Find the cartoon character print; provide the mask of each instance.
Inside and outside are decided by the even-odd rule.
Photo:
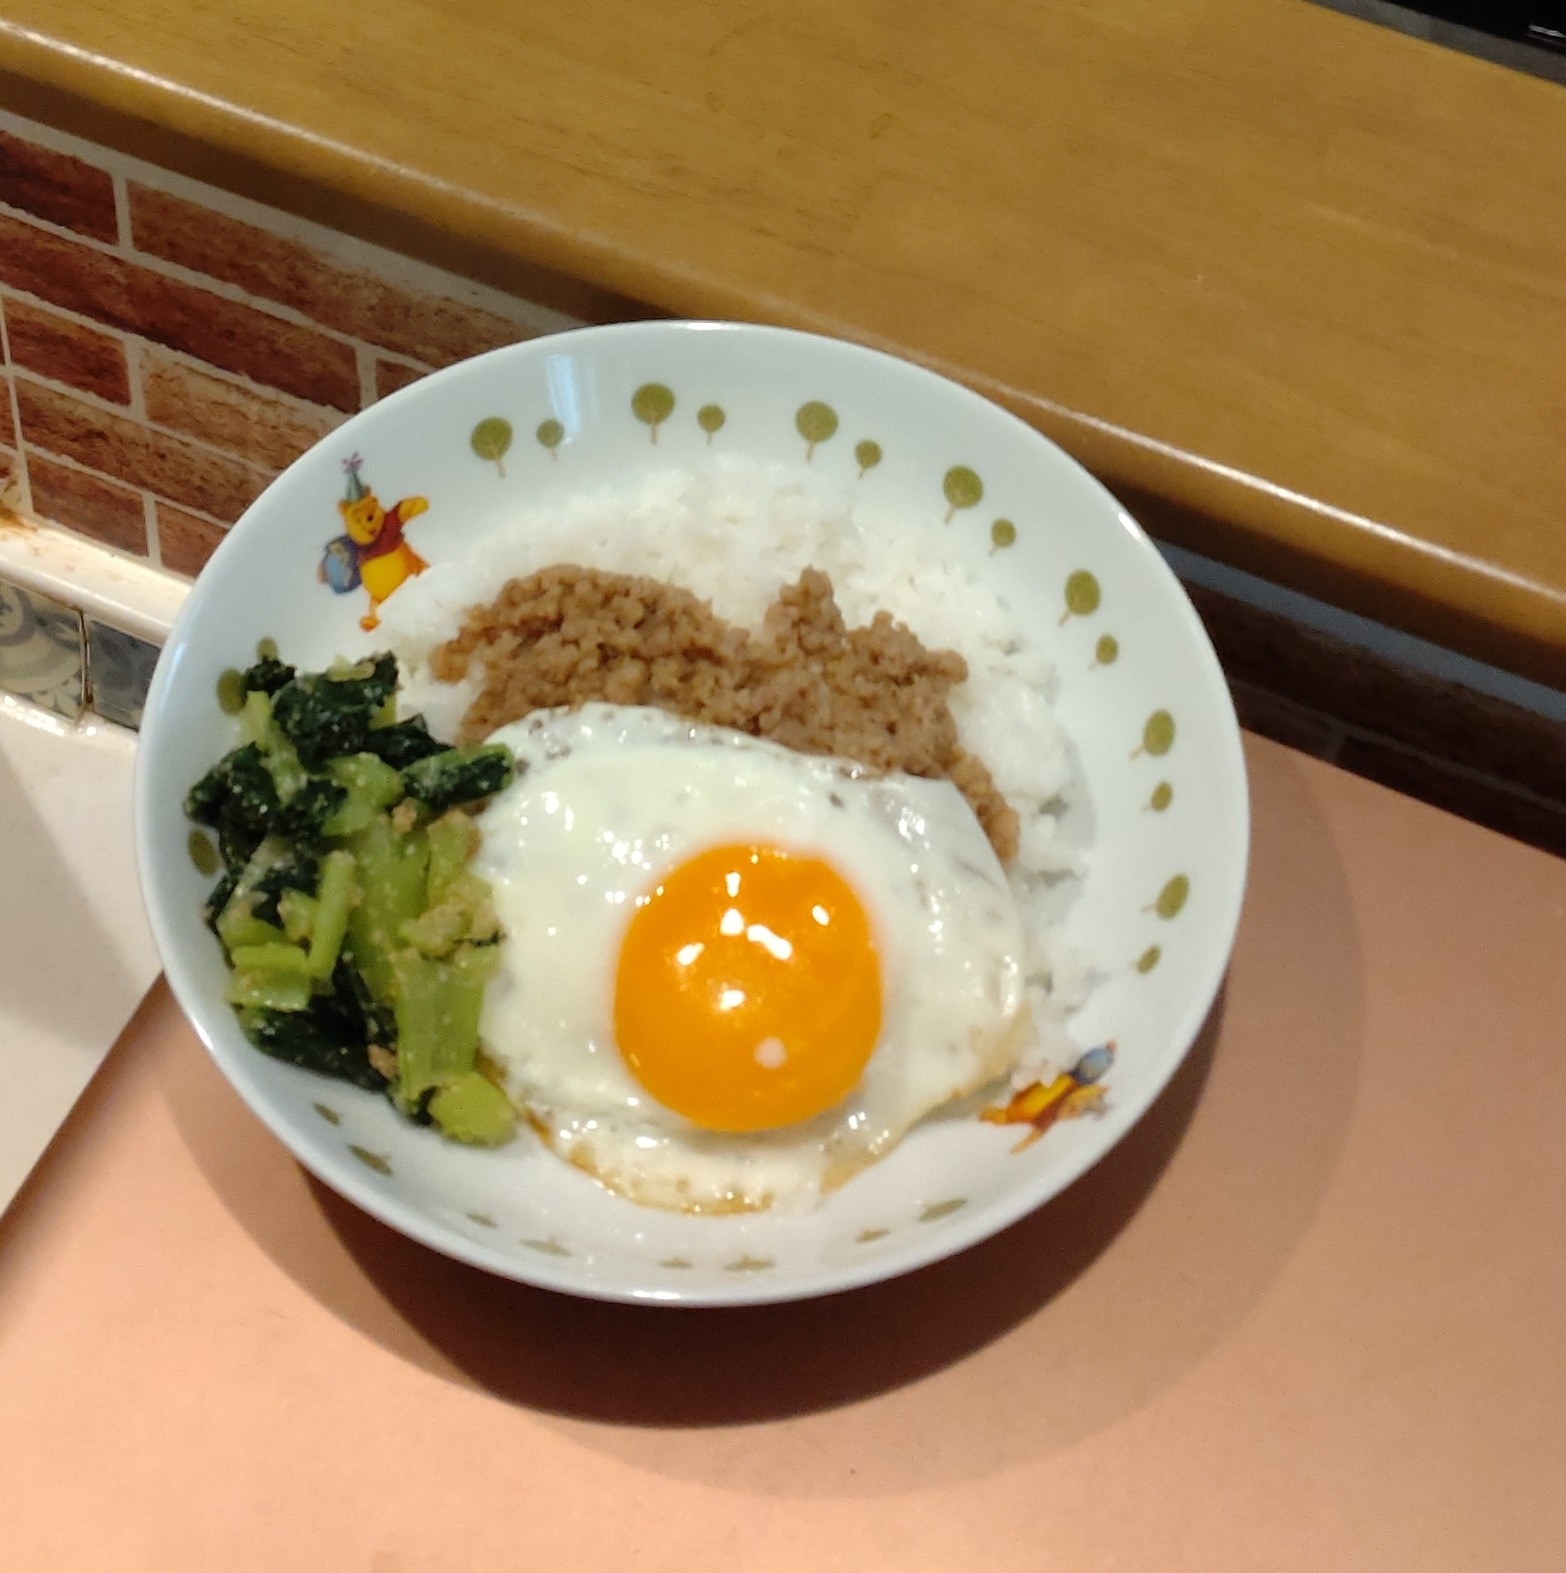
[[[1032,1127],[1012,1150],[1019,1152],[1036,1142],[1057,1122],[1103,1112],[1105,1089],[1102,1079],[1113,1063],[1116,1045],[1112,1042],[1087,1050],[1069,1070],[1060,1073],[1048,1081],[1033,1080],[1016,1092],[1004,1106],[982,1110],[980,1118],[986,1122],[1003,1125],[1018,1124]]]
[[[403,532],[408,522],[428,510],[428,500],[416,496],[403,499],[387,509],[361,480],[362,457],[356,453],[342,462],[347,476],[346,497],[337,504],[347,533],[328,542],[316,576],[339,595],[363,586],[369,597],[369,610],[359,623],[368,632],[379,626],[379,607],[409,578],[423,572],[428,565],[406,540]]]

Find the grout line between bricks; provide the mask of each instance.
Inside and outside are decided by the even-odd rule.
[[[4,297],[0,295],[0,362],[5,368],[5,391],[10,410],[17,462],[15,475],[18,509],[29,515],[34,513],[28,465],[27,448],[21,427],[19,399],[16,386],[16,371],[12,364]]]
[[[162,568],[161,542],[158,524],[156,498],[151,491],[143,488],[141,492],[149,561],[156,567]]]
[[[356,349],[356,362],[360,387],[360,409],[367,409],[378,400],[375,371],[376,359],[375,353],[367,350],[363,344],[357,344]]]
[[[124,346],[129,397],[127,407],[131,416],[143,424],[150,425],[147,414],[143,381],[143,365],[144,341],[133,335],[124,335]]]
[[[153,497],[155,502],[161,502],[170,508],[212,525],[217,528],[226,531],[232,528],[235,521],[226,521],[201,508],[165,498],[161,498],[155,493],[148,493]]]
[[[127,179],[119,170],[109,169],[115,209],[118,246],[128,256],[133,244]]]

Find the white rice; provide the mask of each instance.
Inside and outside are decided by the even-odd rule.
[[[802,471],[725,457],[700,468],[655,472],[634,488],[603,487],[554,504],[523,507],[452,561],[438,562],[401,588],[383,607],[384,632],[403,662],[407,707],[423,710],[436,735],[452,736],[476,689],[476,680],[445,686],[428,677],[428,651],[454,634],[469,608],[492,600],[507,581],[564,562],[678,583],[708,601],[722,618],[756,631],[779,588],[813,565],[828,575],[848,626],[867,624],[880,609],[907,625],[927,647],[956,649],[968,662],[969,678],[950,697],[963,748],[981,758],[1022,821],[1019,849],[1009,872],[1030,938],[1027,962],[1032,1007],[1045,1037],[1087,987],[1087,972],[1059,941],[1057,884],[1080,872],[1078,855],[1061,837],[1059,819],[1075,787],[1070,749],[1051,704],[1052,665],[1015,611],[964,567],[933,553],[921,532],[854,511],[847,495]]]

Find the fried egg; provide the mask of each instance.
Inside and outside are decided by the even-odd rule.
[[[891,1148],[920,1118],[1008,1073],[1027,1039],[1022,921],[1002,867],[967,803],[949,782],[883,775],[644,708],[598,704],[536,713],[493,734],[517,755],[518,778],[485,809],[475,870],[490,882],[505,935],[499,969],[486,991],[481,1036],[510,1093],[548,1145],[612,1190],[643,1203],[694,1213],[807,1205]]]

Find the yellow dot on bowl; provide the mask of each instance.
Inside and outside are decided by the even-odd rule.
[[[192,829],[187,839],[187,849],[192,862],[199,873],[205,877],[210,877],[217,872],[221,861],[217,850],[207,835],[201,829]]]
[[[1149,755],[1160,756],[1168,752],[1175,740],[1176,726],[1172,715],[1166,710],[1161,709],[1150,715],[1143,729],[1142,747]]]
[[[950,1215],[967,1205],[967,1198],[955,1198],[936,1203],[928,1204],[922,1209],[919,1218],[920,1223],[935,1221]]]
[[[983,498],[984,488],[981,478],[971,467],[958,465],[950,468],[944,475],[942,485],[943,493],[949,505],[946,520],[948,524],[956,511],[976,506]]]
[[[1190,889],[1189,879],[1183,873],[1172,877],[1161,890],[1155,904],[1156,911],[1161,919],[1169,920],[1177,916],[1186,904]]]
[[[795,422],[797,431],[807,444],[807,458],[812,454],[816,446],[830,440],[838,429],[838,416],[831,406],[822,401],[814,400],[802,405],[797,411]]]
[[[558,1241],[551,1239],[524,1239],[519,1242],[526,1247],[542,1254],[563,1258],[572,1256],[572,1252]]]
[[[243,710],[246,696],[243,675],[237,668],[228,668],[221,673],[216,684],[216,694],[220,709],[227,714],[237,714]]]
[[[1072,615],[1081,616],[1091,615],[1099,607],[1101,599],[1100,585],[1095,576],[1087,570],[1078,570],[1068,577],[1065,587],[1065,602],[1068,610]]]

